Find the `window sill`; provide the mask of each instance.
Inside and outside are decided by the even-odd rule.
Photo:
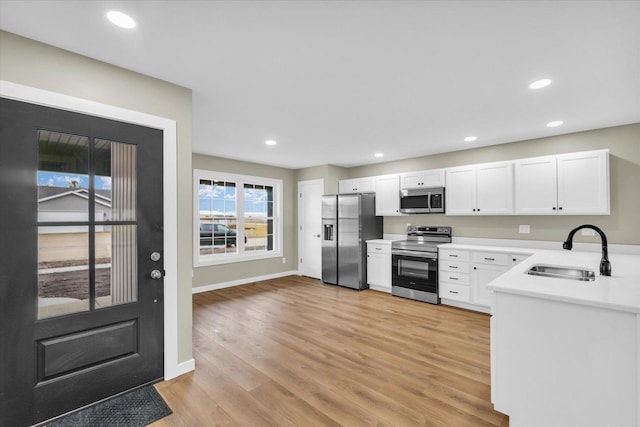
[[[255,254],[244,254],[240,255],[236,254],[198,255],[194,261],[194,268],[211,266],[244,262],[283,257],[281,251],[272,251],[274,252]]]

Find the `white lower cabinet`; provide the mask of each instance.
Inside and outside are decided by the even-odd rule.
[[[494,291],[491,324],[491,395],[495,409],[509,416],[509,424],[513,427],[548,426],[640,426],[640,314],[573,303]]]
[[[498,252],[473,250],[439,249],[439,293],[442,303],[482,312],[489,313],[491,304],[491,292],[487,290],[487,285],[496,278],[529,256],[528,254],[514,254],[506,252]]]
[[[370,288],[376,290],[391,293],[392,272],[391,245],[391,241],[385,242],[375,241],[377,242],[367,242],[367,282]]]
[[[487,284],[505,272],[509,269],[509,255],[505,253],[483,252],[473,252],[471,258],[473,262],[472,267],[472,280],[474,291],[473,303],[489,308],[491,303],[491,293],[486,289]]]
[[[465,308],[473,308],[470,304],[472,303],[470,251],[466,251],[449,249],[440,249],[439,254],[438,269],[439,295],[442,303],[459,306]]]

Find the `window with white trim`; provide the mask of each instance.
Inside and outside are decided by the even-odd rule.
[[[281,256],[282,228],[282,180],[201,170],[194,170],[194,266],[201,266],[268,258]]]

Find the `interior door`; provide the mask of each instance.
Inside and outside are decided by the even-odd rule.
[[[143,384],[160,380],[163,375],[163,260],[162,131],[81,114],[0,98],[0,343],[0,425],[22,426],[37,423]]]
[[[299,250],[298,265],[298,270],[300,274],[310,277],[320,279],[322,271],[322,241],[321,237],[322,225],[322,197],[324,190],[324,180],[313,180],[311,181],[302,181],[298,183],[298,190],[299,194],[298,205],[299,234],[298,243]]]

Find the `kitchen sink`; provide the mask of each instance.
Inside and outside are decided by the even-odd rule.
[[[595,274],[592,270],[576,267],[558,266],[539,264],[535,264],[526,271],[526,274],[547,277],[568,279],[582,281],[595,281]]]

